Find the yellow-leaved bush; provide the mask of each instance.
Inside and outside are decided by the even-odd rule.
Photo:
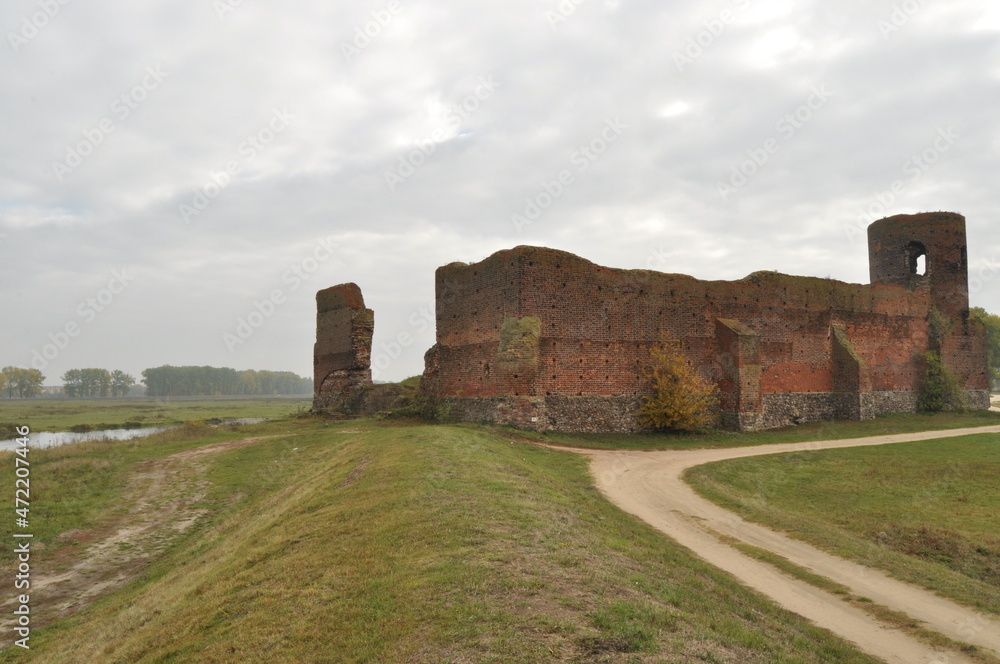
[[[650,347],[651,362],[644,374],[655,394],[645,398],[638,414],[639,423],[646,427],[664,430],[691,431],[704,428],[714,423],[716,407],[718,400],[718,389],[715,384],[701,377],[689,363],[679,341],[668,334],[662,333],[657,343]]]

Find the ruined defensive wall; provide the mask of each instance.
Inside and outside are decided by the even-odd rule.
[[[316,296],[317,306],[317,341],[314,347],[314,409],[321,410],[342,407],[361,388],[372,383],[370,363],[374,318],[373,310],[366,308],[360,288],[355,283],[346,283],[319,291]]]
[[[720,387],[720,422],[727,427],[750,430],[824,419],[867,419],[884,412],[915,411],[924,369],[923,352],[937,349],[967,391],[970,408],[989,408],[985,329],[968,315],[968,283],[964,217],[945,212],[882,219],[868,227],[871,286],[761,271],[737,281],[703,281],[684,275],[602,267],[567,252],[524,246],[499,252],[476,264],[452,263],[436,272],[437,343],[426,353],[422,391],[447,406],[455,419],[484,421],[540,430],[587,431],[633,431],[640,428],[635,416],[643,397],[651,393],[643,371],[650,361],[649,349],[664,332],[679,340],[693,369]],[[917,269],[922,257],[927,262],[924,274]]]

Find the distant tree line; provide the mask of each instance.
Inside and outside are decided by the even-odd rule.
[[[110,371],[97,368],[88,368],[84,369],[73,369],[66,372],[62,378],[64,384],[63,391],[66,396],[71,397],[103,398],[108,397],[124,397],[128,395],[132,387],[136,382],[134,377],[120,370]]]
[[[228,395],[238,396],[247,395],[292,395],[311,394],[313,389],[312,380],[290,372],[256,371],[252,370],[240,371],[231,368],[201,367],[193,366],[175,367],[167,365],[142,371],[142,381],[146,386],[146,395],[154,397]]]
[[[312,394],[312,379],[301,377],[292,372],[256,371],[252,370],[240,371],[229,368],[187,366],[183,367],[164,366],[144,370],[142,374],[147,396],[154,397],[187,396],[263,396]],[[128,396],[136,383],[135,377],[123,371],[94,368],[68,370],[62,377],[64,396],[75,398],[104,398]],[[0,373],[0,396],[11,398],[33,398],[42,396],[45,377],[39,370],[6,366]]]
[[[16,396],[20,398],[30,398],[40,396],[42,392],[42,386],[46,376],[36,369],[26,369],[7,366],[0,373],[0,394],[6,391],[8,399]]]

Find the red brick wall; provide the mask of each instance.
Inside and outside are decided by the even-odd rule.
[[[866,403],[895,403],[878,393],[911,393],[919,390],[923,369],[921,355],[933,345],[928,332],[933,307],[953,324],[940,346],[944,359],[969,390],[986,390],[985,335],[980,326],[968,320],[965,220],[959,215],[938,213],[896,217],[874,223],[869,230],[873,285],[850,284],[833,280],[759,272],[738,281],[701,281],[685,275],[606,268],[566,252],[526,246],[499,252],[476,264],[453,263],[436,271],[438,343],[428,354],[425,390],[443,397],[594,398],[634,398],[648,393],[643,367],[649,362],[648,349],[664,331],[681,341],[694,369],[720,385],[723,411],[761,413],[761,401],[770,395],[872,393],[873,399],[849,405],[861,413]],[[927,253],[927,276],[912,275],[910,265],[915,241]],[[834,327],[842,338],[835,344]],[[537,329],[537,337],[523,331]]]
[[[663,330],[682,340],[693,365],[706,377],[723,379],[717,359],[716,319],[736,319],[761,337],[762,393],[833,391],[831,324],[843,324],[855,348],[869,365],[873,390],[916,390],[919,376],[913,356],[925,349],[929,289],[911,291],[895,286],[865,286],[813,278],[759,272],[737,282],[708,282],[681,275],[607,269],[563,251],[519,246],[474,265],[453,264],[437,270],[439,294],[444,283],[451,283],[450,298],[438,300],[438,356],[440,364],[435,392],[442,395],[483,396],[515,394],[533,396],[553,395],[586,396],[640,394],[646,389],[640,368],[648,361],[648,348]],[[541,323],[537,370],[530,381],[521,375],[503,376],[495,369],[503,318],[537,317]]]

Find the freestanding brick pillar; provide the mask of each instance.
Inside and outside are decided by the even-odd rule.
[[[346,283],[319,291],[316,296],[317,306],[317,339],[314,348],[314,410],[321,410],[343,408],[355,390],[372,384],[370,364],[374,317],[372,309],[366,309],[360,288],[355,283]]]

